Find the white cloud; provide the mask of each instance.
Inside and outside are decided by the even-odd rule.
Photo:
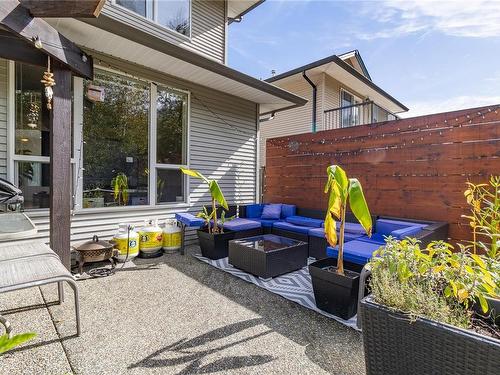
[[[358,38],[367,40],[400,36],[421,32],[437,31],[451,36],[484,38],[500,36],[500,1],[469,0],[465,1],[448,1],[410,0],[405,1],[391,0],[385,0],[381,2],[369,2],[363,12],[384,26],[381,30],[371,33],[364,32],[358,34]]]
[[[400,116],[406,118],[429,114],[445,112],[491,105],[496,105],[500,104],[500,96],[457,96],[445,100],[421,101],[406,103],[410,110],[405,113],[401,113]]]

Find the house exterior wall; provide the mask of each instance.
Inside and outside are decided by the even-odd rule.
[[[278,113],[274,119],[261,123],[260,145],[259,149],[260,155],[260,166],[266,166],[266,139],[310,132],[311,128],[312,106],[312,88],[301,76],[300,79],[289,82],[273,82],[273,84],[279,87],[303,97],[309,101],[304,107],[300,107]],[[317,75],[310,77],[317,86],[317,131],[328,130],[327,118],[324,114],[324,111],[341,107],[341,100],[340,93],[343,88],[363,100],[365,97],[327,74],[322,73]],[[361,115],[366,123],[369,120],[370,114],[368,110],[361,109]],[[335,127],[340,127],[339,121]]]
[[[127,10],[108,1],[102,11],[103,15],[110,17],[161,39],[181,46],[217,60],[218,62],[225,63],[226,56],[226,36],[225,32],[226,28],[226,6],[224,0],[192,0],[191,11],[191,37],[189,38],[166,28]]]
[[[7,100],[8,78],[7,72],[8,66],[8,61],[0,58],[0,178],[7,178]]]
[[[260,123],[260,164],[265,166],[265,161],[266,139],[288,135],[304,133],[312,130],[312,87],[306,80],[300,77],[300,79],[289,82],[278,82],[273,84],[283,89],[291,92],[308,100],[304,106],[295,108],[277,113],[274,119]],[[308,76],[317,87],[317,106],[316,113],[317,129],[321,131],[322,121],[322,113],[324,74],[318,74],[320,75]]]
[[[171,77],[155,71],[106,56],[97,55],[98,59],[115,70],[125,72],[140,78],[190,92],[190,120],[188,126],[188,149],[189,167],[218,180],[228,202],[241,204],[254,202],[256,197],[257,123],[257,104],[215,90]],[[103,238],[110,238],[116,231],[120,222],[125,222],[140,225],[144,220],[157,218],[161,220],[172,218],[176,212],[190,211],[194,213],[200,210],[202,206],[210,204],[210,197],[205,186],[197,180],[189,179],[189,203],[169,206],[138,206],[113,208],[81,209],[74,211],[71,224],[71,241],[75,242],[90,239],[94,233]],[[0,150],[5,149],[5,135],[7,130],[12,131],[13,125],[7,125],[5,113],[5,98],[7,77],[6,60],[0,60]],[[48,210],[34,210],[27,213],[37,227],[38,233],[36,237],[47,240],[49,235],[49,219]],[[6,160],[6,153],[0,151],[0,173],[5,170]],[[188,240],[195,238],[193,232],[188,234]]]

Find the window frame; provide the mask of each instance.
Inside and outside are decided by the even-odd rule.
[[[72,210],[81,213],[101,213],[121,211],[166,208],[182,208],[189,207],[191,203],[190,190],[190,179],[182,173],[184,202],[156,203],[156,168],[167,169],[190,168],[190,132],[191,110],[191,91],[177,88],[167,83],[135,76],[113,68],[95,64],[94,69],[119,75],[143,82],[149,87],[150,99],[148,122],[148,162],[149,174],[148,185],[149,203],[145,205],[105,207],[93,208],[83,208],[83,163],[84,159],[83,124],[83,112],[84,82],[82,77],[73,77],[73,155],[71,162],[73,176],[72,189],[73,205]],[[166,89],[170,89],[187,95],[186,109],[187,113],[185,126],[183,130],[183,151],[185,164],[164,164],[156,162],[157,100],[157,86]],[[50,163],[50,156],[15,155],[15,62],[10,60],[8,64],[7,126],[7,179],[16,184],[17,173],[16,168],[16,163],[26,161],[46,163]],[[30,208],[25,212],[46,212],[48,208]]]
[[[46,164],[50,164],[50,156],[22,155],[16,153],[16,104],[15,100],[16,92],[16,74],[15,61],[8,59],[7,74],[7,135],[7,179],[17,186],[18,184],[19,173],[17,167],[18,162],[30,162]],[[73,199],[73,207],[75,207],[77,192],[78,188],[75,183],[77,181],[75,177],[77,172],[76,164],[75,141],[73,147],[73,155],[70,160],[71,166],[71,172],[73,176],[71,195]],[[31,208],[26,210],[29,212],[42,212],[48,210],[48,208]],[[76,122],[73,120],[73,137],[76,137]],[[72,107],[73,113],[76,111],[76,102],[74,102]],[[24,64],[28,66],[29,64]]]
[[[83,208],[83,173],[77,188],[77,197],[78,211],[84,212],[95,213],[129,210],[134,210],[149,209],[161,207],[170,208],[183,208],[190,205],[189,186],[189,179],[183,174],[184,192],[184,201],[180,202],[156,203],[156,171],[154,168],[156,164],[156,112],[157,86],[168,88],[188,94],[186,127],[184,131],[186,135],[183,145],[186,156],[186,165],[170,165],[172,170],[175,167],[180,167],[189,168],[189,142],[191,107],[191,92],[187,90],[175,88],[171,85],[136,76],[107,66],[99,65],[95,65],[93,70],[99,70],[119,75],[148,84],[150,88],[149,122],[148,147],[148,164],[149,172],[148,187],[149,203],[146,205],[137,205],[93,208]],[[80,77],[82,89],[75,93],[75,97],[78,96],[81,103],[81,116],[73,122],[80,126],[75,130],[75,134],[82,135],[83,119],[83,81]],[[84,152],[84,150],[76,150],[82,162],[81,168],[83,168]],[[75,140],[74,144],[76,148],[77,143]]]
[[[154,206],[169,206],[190,203],[188,184],[189,180],[186,175],[182,174],[183,184],[183,190],[184,202],[157,202],[157,169],[167,169],[172,170],[181,168],[189,169],[189,149],[188,151],[189,139],[190,109],[191,97],[190,91],[178,89],[161,83],[155,83],[151,82],[150,125],[150,138],[149,142],[150,162],[150,184],[152,192],[151,196],[154,200]],[[186,164],[166,164],[157,162],[157,110],[158,88],[181,92],[187,95],[186,112],[186,123],[183,129],[182,146],[183,160]],[[153,117],[153,110],[155,114]]]
[[[143,16],[117,3],[116,0],[111,0],[111,4],[121,10],[132,16],[141,18],[141,20],[144,20],[158,27],[171,33],[176,36],[183,38],[190,41],[192,40],[192,6],[193,0],[188,0],[189,6],[189,31],[188,35],[183,34],[169,27],[158,22],[158,0],[146,0],[152,2],[152,13],[151,17],[148,17],[148,8],[146,5],[146,16]]]

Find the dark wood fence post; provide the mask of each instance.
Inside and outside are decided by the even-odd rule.
[[[54,64],[53,69],[56,84],[53,88],[54,94],[50,120],[50,153],[51,157],[50,170],[51,185],[50,196],[50,246],[60,257],[64,265],[69,269],[71,261],[70,242],[71,196],[71,132],[72,116],[71,83],[72,75],[70,70],[66,69],[59,64]]]

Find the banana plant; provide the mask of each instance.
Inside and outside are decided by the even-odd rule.
[[[116,201],[120,207],[122,204],[127,206],[128,200],[128,178],[124,173],[120,172],[112,179],[111,184],[113,188],[115,202]]]
[[[328,203],[328,208],[325,219],[324,229],[326,238],[330,246],[334,247],[338,244],[338,250],[337,273],[344,275],[343,255],[344,243],[345,216],[348,202],[352,212],[364,229],[369,237],[372,232],[372,221],[369,209],[363,193],[362,187],[357,178],[348,178],[345,171],[339,165],[332,165],[327,168],[327,173],[328,179],[324,190],[325,194],[329,194]],[[336,225],[336,221],[340,222],[339,235],[337,239]]]
[[[203,175],[199,171],[181,168],[179,169],[186,175],[200,179],[205,182],[208,186],[211,195],[212,207],[213,228],[208,227],[209,233],[216,234],[214,233],[219,233],[219,230],[217,218],[217,203],[221,205],[224,209],[228,210],[228,205],[224,196],[216,180],[210,180]]]

